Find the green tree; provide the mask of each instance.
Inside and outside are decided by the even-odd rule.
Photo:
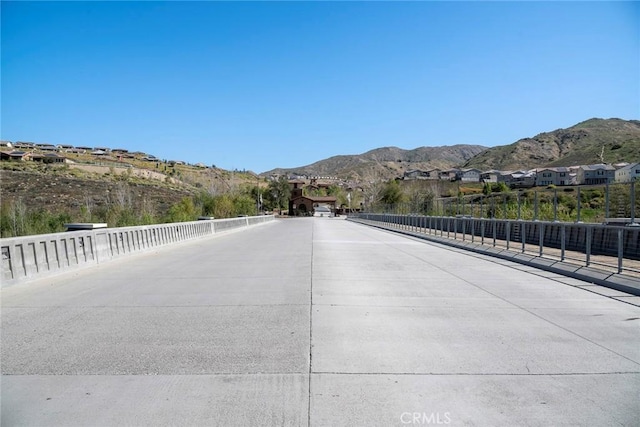
[[[188,197],[184,197],[181,201],[174,205],[169,209],[167,217],[168,221],[166,222],[178,222],[193,221],[197,219],[198,213],[196,207],[192,198]]]
[[[274,180],[269,183],[268,191],[269,195],[269,200],[273,203],[272,208],[280,210],[283,208],[288,208],[290,197],[291,192],[289,184],[287,179],[285,176],[281,176],[278,180]]]
[[[403,201],[403,194],[397,181],[395,180],[390,180],[385,186],[382,191],[380,200],[383,204],[388,205],[395,205]]]

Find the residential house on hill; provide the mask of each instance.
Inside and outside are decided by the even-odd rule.
[[[66,162],[66,158],[57,154],[58,153],[51,153],[49,152],[44,154],[32,154],[32,160],[35,161],[40,162],[48,164],[53,164],[64,163]]]
[[[52,152],[58,151],[58,148],[55,146],[51,144],[36,144],[36,147],[38,150]]]
[[[20,141],[18,141],[14,143],[14,148],[19,149],[23,149],[21,150],[28,149],[34,149],[35,147],[35,143]]]
[[[493,169],[481,173],[480,176],[480,182],[487,183],[495,183],[499,182],[499,179],[503,172],[498,170]]]
[[[0,152],[0,160],[7,161],[24,161],[31,160],[31,153],[23,151],[13,150],[15,151],[4,151]]]
[[[454,181],[458,179],[460,175],[460,171],[461,170],[453,168],[455,169],[444,170],[439,172],[439,179],[444,180]]]
[[[590,185],[610,183],[614,182],[615,178],[615,169],[612,165],[598,164],[592,165],[584,165],[579,167],[577,174],[577,183],[581,185]]]
[[[536,171],[534,170],[529,171],[521,170],[520,171],[506,172],[502,173],[498,178],[498,182],[503,182],[511,188],[530,188],[536,186]]]
[[[415,170],[411,170],[404,172],[403,177],[404,180],[429,179],[429,173],[418,169],[413,169]]]
[[[616,170],[614,174],[615,174],[615,182],[625,183],[632,182],[640,180],[640,163],[632,163],[628,165]]]
[[[537,169],[535,186],[547,186],[552,185],[559,186],[572,185],[571,174],[571,170],[566,167],[553,167],[551,168],[547,168]]]
[[[482,172],[480,170],[473,168],[469,169],[464,169],[460,171],[460,180],[464,182],[480,182],[480,177]]]

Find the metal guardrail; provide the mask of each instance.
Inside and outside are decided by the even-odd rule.
[[[0,247],[2,259],[2,287],[56,274],[72,269],[96,265],[117,258],[167,245],[208,236],[230,230],[268,222],[274,220],[274,215],[187,222],[116,228],[106,228],[0,239]]]
[[[569,262],[588,267],[593,266],[603,267],[617,273],[628,273],[635,276],[640,276],[640,227],[593,224],[472,218],[459,216],[453,217],[360,213],[356,218],[388,227],[400,229],[428,235],[514,251],[540,257]]]

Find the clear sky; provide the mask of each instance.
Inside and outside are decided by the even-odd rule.
[[[297,167],[340,154],[359,154],[385,145],[406,148],[460,144],[503,145],[538,133],[570,126],[593,117],[640,119],[640,4],[636,2],[1,2],[1,139],[125,148],[169,159],[263,172],[278,167]]]

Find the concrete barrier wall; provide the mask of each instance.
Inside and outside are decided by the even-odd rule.
[[[224,219],[116,228],[109,228],[0,239],[0,247],[2,259],[2,287],[53,275],[76,268],[81,268],[99,264],[121,257],[184,241],[210,236],[218,233],[265,223],[275,220],[273,215]]]

